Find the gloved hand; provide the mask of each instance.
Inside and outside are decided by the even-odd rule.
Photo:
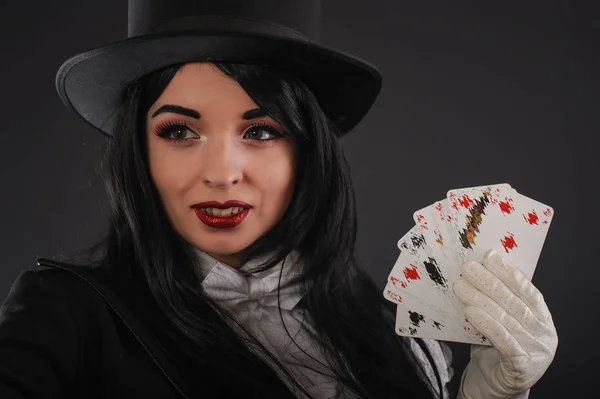
[[[473,326],[490,340],[492,346],[471,345],[471,359],[464,372],[461,384],[463,398],[471,399],[527,398],[529,389],[539,380],[553,360],[558,342],[557,334],[552,318],[541,293],[517,268],[505,261],[497,251],[491,250],[484,255],[483,264],[473,261],[466,261],[461,267],[462,278],[457,279],[453,286],[454,293],[465,306],[464,310],[465,316]]]

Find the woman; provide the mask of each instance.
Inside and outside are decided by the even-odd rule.
[[[447,397],[446,383],[452,376],[447,348],[434,341],[397,337],[393,330],[393,310],[354,258],[356,210],[348,168],[337,140],[363,118],[379,92],[380,78],[373,66],[315,43],[320,1],[268,1],[215,2],[129,1],[129,39],[69,59],[57,74],[57,86],[62,99],[85,120],[109,136],[104,169],[112,221],[106,238],[84,255],[85,266],[40,259],[41,270],[24,272],[16,281],[0,312],[0,397],[17,398],[219,397],[406,398]],[[494,347],[473,347],[472,360],[462,377],[460,398],[527,397],[529,390],[553,360],[557,335],[540,293],[492,252],[481,263],[462,266],[468,281],[459,279],[456,295],[466,303],[471,322],[489,337]],[[506,312],[494,302],[498,293],[521,298]],[[526,335],[517,329],[534,325]],[[504,292],[519,283],[513,294]],[[500,321],[495,323],[480,307]]]

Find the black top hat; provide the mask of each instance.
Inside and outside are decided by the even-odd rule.
[[[124,90],[134,80],[154,70],[177,63],[197,61],[227,61],[279,66],[298,75],[313,91],[325,113],[338,124],[342,134],[347,133],[364,117],[374,102],[381,88],[381,75],[375,67],[364,61],[335,49],[319,45],[321,0],[129,0],[128,38],[76,55],[64,62],[57,72],[56,87],[63,102],[94,127],[109,136],[114,132],[115,112],[120,104]]]

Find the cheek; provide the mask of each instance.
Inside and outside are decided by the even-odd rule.
[[[169,213],[175,207],[175,203],[185,188],[186,176],[180,172],[186,169],[176,162],[167,152],[161,151],[157,148],[149,147],[149,168],[151,177],[160,195],[162,202]]]
[[[157,189],[161,194],[166,191],[168,191],[166,186],[170,183],[168,177],[170,173],[169,168],[169,164],[164,153],[162,153],[152,146],[149,147],[148,156],[149,168],[151,177]]]
[[[295,174],[295,161],[291,149],[286,148],[281,153],[268,158],[260,160],[256,165],[254,173],[260,181],[260,185],[264,195],[268,202],[269,211],[274,209],[279,214],[284,212],[291,198],[294,184]]]

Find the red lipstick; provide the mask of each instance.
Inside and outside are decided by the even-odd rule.
[[[215,201],[211,201],[203,202],[192,205],[192,207],[197,216],[202,222],[211,227],[218,228],[230,228],[239,225],[249,213],[251,206],[248,204],[240,201],[230,200],[222,204]],[[207,213],[201,208],[212,208],[225,209],[231,207],[242,207],[244,209],[236,214],[227,216],[220,216]]]
[[[208,201],[195,204],[190,207],[195,208],[207,208],[212,207],[221,209],[225,209],[231,207],[238,207],[251,208],[252,206],[244,202],[235,200],[229,200],[222,204],[217,201]]]

